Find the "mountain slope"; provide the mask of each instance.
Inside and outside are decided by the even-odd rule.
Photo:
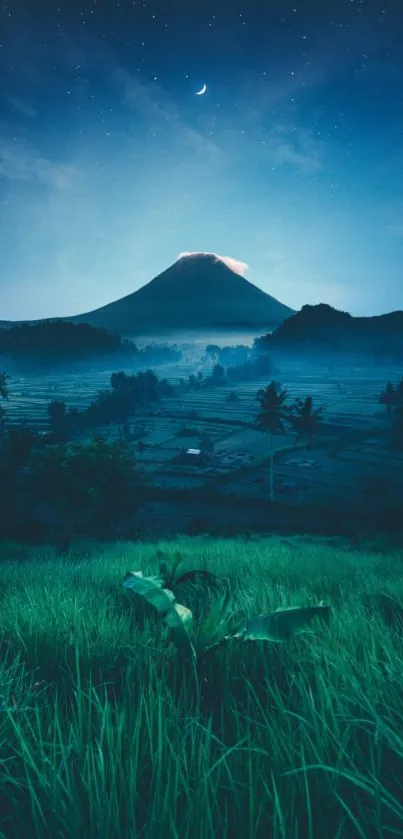
[[[274,330],[272,334],[263,337],[259,342],[261,347],[294,350],[302,348],[320,351],[369,352],[376,353],[386,358],[403,355],[403,311],[396,311],[383,315],[368,317],[355,317],[345,312],[337,310],[326,304],[319,304],[315,306],[304,305],[301,310],[291,316]]]
[[[258,288],[230,268],[218,257],[213,254],[193,254],[182,257],[165,271],[134,293],[93,311],[68,319],[77,322],[81,322],[126,334],[134,334],[140,331],[209,329],[217,327],[233,328],[242,327],[275,327],[293,314],[292,310]]]

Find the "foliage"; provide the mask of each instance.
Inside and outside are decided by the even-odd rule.
[[[396,386],[391,382],[387,383],[385,389],[379,394],[379,402],[385,406],[390,428],[390,443],[392,448],[399,450],[403,450],[403,377]]]
[[[139,477],[136,472],[133,459],[127,452],[122,442],[109,442],[99,439],[88,443],[50,445],[34,451],[29,463],[28,486],[35,500],[40,503],[43,513],[47,515],[49,526],[63,524],[74,533],[106,535],[114,533],[120,519],[134,514],[138,505],[138,491]]]
[[[318,605],[305,607],[289,607],[286,609],[278,609],[276,612],[265,615],[261,615],[255,618],[248,619],[244,627],[232,637],[244,640],[266,640],[274,642],[283,642],[287,641],[294,635],[305,631],[308,625],[314,618],[319,617],[328,620],[330,613],[330,607],[320,602]]]
[[[137,412],[156,403],[162,398],[169,397],[175,391],[166,379],[160,379],[150,370],[131,375],[121,372],[112,373],[110,382],[112,388],[99,391],[91,405],[82,412],[77,409],[67,409],[66,403],[55,401],[49,404],[48,411],[52,432],[61,435],[61,439],[67,439],[73,432],[114,423],[122,423]]]
[[[123,586],[143,598],[154,607],[171,631],[174,644],[196,660],[197,653],[204,654],[230,641],[243,641],[264,640],[274,642],[286,642],[294,635],[305,631],[308,624],[316,617],[329,619],[330,607],[322,603],[306,607],[291,607],[255,617],[246,619],[238,630],[224,635],[224,627],[227,625],[232,606],[229,590],[214,604],[209,614],[205,617],[197,637],[197,648],[191,636],[193,618],[192,613],[188,608],[176,602],[174,588],[185,582],[203,580],[217,582],[218,578],[210,572],[199,569],[178,575],[177,570],[182,561],[182,556],[178,551],[174,556],[171,568],[165,562],[160,560],[159,575],[145,576],[142,571],[128,571],[123,582]]]
[[[304,399],[297,398],[292,405],[287,419],[293,429],[297,435],[297,439],[306,438],[308,443],[309,448],[311,444],[313,435],[317,432],[325,410],[323,406],[315,409],[313,406],[313,398],[309,396]]]
[[[131,341],[123,338],[120,334],[111,333],[104,329],[91,326],[85,323],[75,323],[58,319],[31,324],[22,324],[0,329],[0,356],[4,356],[14,363],[24,363],[24,368],[51,368],[62,365],[69,366],[86,361],[95,364],[101,360],[104,365],[106,360],[116,361],[118,358],[123,365],[157,365],[167,363],[177,363],[183,355],[176,345],[160,344],[152,343],[140,349]]]
[[[235,346],[226,346],[219,349],[218,358],[220,364],[226,368],[239,366],[248,361],[251,351],[248,346],[240,345]]]
[[[330,630],[298,636],[289,644],[235,641],[215,647],[200,670],[162,643],[155,620],[138,620],[128,593],[118,583],[128,567],[155,567],[155,543],[78,546],[62,558],[48,548],[16,551],[3,542],[0,581],[2,596],[2,653],[0,665],[0,699],[2,736],[0,801],[1,827],[8,839],[84,836],[88,839],[124,837],[217,837],[221,839],[302,837],[317,839],[400,836],[403,828],[403,693],[401,666],[403,656],[401,551],[381,554],[296,538],[291,544],[255,535],[255,541],[187,539],[157,545],[166,553],[180,552],[190,569],[206,564],[214,574],[228,577],[235,612],[271,614],[289,602],[306,605],[323,599],[333,607]],[[206,595],[206,618],[215,610],[203,647],[225,609],[224,597],[211,602]],[[194,630],[196,645],[203,618]]]
[[[151,365],[158,365],[171,363],[177,363],[182,357],[182,351],[175,345],[152,343],[139,350],[136,362]]]
[[[206,360],[212,360],[215,364],[218,361],[220,353],[220,347],[214,344],[210,344],[205,347],[205,354]]]
[[[274,498],[274,467],[273,444],[273,435],[280,432],[285,433],[285,428],[284,421],[290,416],[290,407],[286,405],[286,400],[288,396],[287,390],[283,389],[273,380],[269,385],[261,389],[257,393],[256,398],[260,406],[260,412],[257,414],[256,423],[257,428],[269,434],[270,442],[270,498],[272,502]]]
[[[214,365],[210,379],[213,384],[220,384],[224,383],[225,379],[225,368],[220,364],[218,363]]]
[[[230,366],[227,370],[227,378],[229,382],[247,381],[260,376],[272,374],[274,372],[273,363],[271,357],[266,354],[262,354],[250,359],[242,364],[234,366]]]
[[[106,538],[117,534],[122,523],[134,518],[144,493],[144,479],[137,469],[124,441],[110,442],[100,439],[85,443],[51,442],[45,438],[36,437],[28,428],[22,427],[9,430],[7,437],[3,440],[0,465],[0,479],[7,488],[7,494],[2,503],[1,537],[22,535],[26,538],[44,538],[51,539],[63,533],[72,537],[79,534]]]
[[[125,340],[119,335],[112,334],[103,329],[93,327],[85,323],[76,324],[61,320],[40,322],[35,324],[24,324],[13,326],[9,328],[0,328],[0,354],[15,362],[24,362],[25,367],[29,366],[52,367],[59,364],[65,364],[70,365],[78,361],[99,359],[119,356],[126,359],[128,364],[137,355],[138,351],[136,346],[132,342]]]
[[[9,392],[8,385],[9,377],[6,373],[2,372],[0,372],[0,398],[7,400],[9,396]]]
[[[268,432],[272,434],[280,432],[285,433],[285,429],[284,420],[289,418],[290,409],[286,404],[286,400],[288,396],[288,391],[282,388],[273,380],[269,385],[261,389],[257,393],[256,398],[260,406],[260,411],[257,416],[256,421],[256,425],[260,430]]]
[[[388,382],[384,391],[381,392],[379,396],[379,402],[385,406],[388,418],[391,418],[392,409],[399,404],[399,396],[397,388],[396,389],[392,382]]]
[[[189,633],[192,621],[192,614],[190,610],[180,604],[176,603],[173,592],[165,588],[163,580],[158,577],[145,577],[141,571],[128,571],[123,583],[125,588],[151,605],[161,617],[171,632],[173,640],[178,648],[182,649],[184,653],[194,657],[194,648],[189,637]]]

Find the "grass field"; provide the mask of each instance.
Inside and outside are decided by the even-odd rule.
[[[403,552],[391,554],[352,551],[341,545],[299,537],[281,540],[256,538],[248,540],[181,539],[157,546],[145,543],[83,548],[64,556],[3,544],[0,555],[1,635],[0,694],[0,834],[6,839],[21,837],[59,839],[233,839],[382,839],[403,834],[403,582]],[[307,605],[322,599],[332,607],[331,621],[282,645],[266,642],[235,643],[213,654],[203,668],[190,668],[169,643],[160,625],[149,617],[136,618],[130,598],[120,584],[127,569],[156,570],[155,547],[171,552],[180,549],[188,567],[204,567],[229,578],[236,613],[257,614],[290,605]],[[180,601],[189,606],[198,602],[188,590]]]

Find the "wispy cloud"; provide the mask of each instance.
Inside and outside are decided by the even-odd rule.
[[[38,115],[38,111],[29,102],[24,99],[9,95],[11,96],[6,97],[10,105],[17,111],[27,117],[31,119],[35,119]]]
[[[292,128],[287,130],[278,130],[269,138],[268,145],[269,152],[276,166],[290,166],[307,175],[314,174],[323,168],[324,164],[322,145],[305,130]]]
[[[13,181],[33,181],[48,185],[58,189],[64,189],[76,181],[79,175],[77,167],[73,164],[52,161],[37,153],[35,149],[22,141],[12,142],[0,137],[0,177]]]
[[[186,257],[198,256],[203,255],[210,255],[215,257],[219,261],[223,262],[229,268],[240,275],[244,276],[249,268],[248,264],[235,258],[227,256],[223,256],[216,253],[206,252],[181,252],[178,257],[176,261]]]
[[[149,135],[163,131],[167,142],[172,139],[193,150],[211,156],[217,156],[221,150],[213,138],[206,132],[195,127],[181,115],[180,109],[166,91],[157,83],[147,83],[140,81],[137,77],[120,67],[116,67],[112,75],[112,82],[121,92],[125,104],[142,119],[147,121],[147,130]]]

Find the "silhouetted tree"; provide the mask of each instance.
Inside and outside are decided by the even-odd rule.
[[[219,357],[220,351],[220,347],[216,345],[212,344],[206,346],[205,351],[206,360],[209,360],[213,362],[213,363],[217,363]]]
[[[213,368],[211,377],[211,381],[215,384],[220,384],[224,383],[225,379],[225,370],[220,364],[216,364]]]
[[[398,390],[394,386],[392,382],[388,382],[384,391],[381,392],[379,396],[379,402],[385,406],[389,424],[391,423],[392,411],[395,406],[399,404],[399,394]]]
[[[248,380],[265,375],[269,375],[273,373],[274,369],[271,357],[265,353],[254,358],[253,358],[240,365],[227,367],[227,380],[235,382]]]
[[[309,396],[304,399],[297,398],[291,407],[288,417],[288,421],[297,434],[297,439],[306,438],[308,447],[310,449],[313,435],[317,432],[318,428],[325,410],[324,406],[314,409],[313,406],[313,398]]]
[[[9,396],[8,383],[9,377],[6,373],[2,372],[0,372],[0,398],[5,399],[3,400],[8,400]]]
[[[257,416],[256,420],[256,424],[259,429],[269,434],[270,448],[270,500],[274,500],[274,463],[273,440],[274,434],[286,431],[284,422],[289,416],[290,409],[285,403],[289,393],[273,380],[268,386],[258,391],[256,398],[260,405],[260,411]]]
[[[83,424],[89,427],[104,425],[115,422],[122,422],[139,410],[155,403],[162,398],[169,397],[174,391],[173,386],[165,379],[160,380],[150,369],[133,375],[128,375],[122,372],[112,374],[110,379],[111,385],[111,390],[103,390],[98,393],[95,399],[83,414]]]

